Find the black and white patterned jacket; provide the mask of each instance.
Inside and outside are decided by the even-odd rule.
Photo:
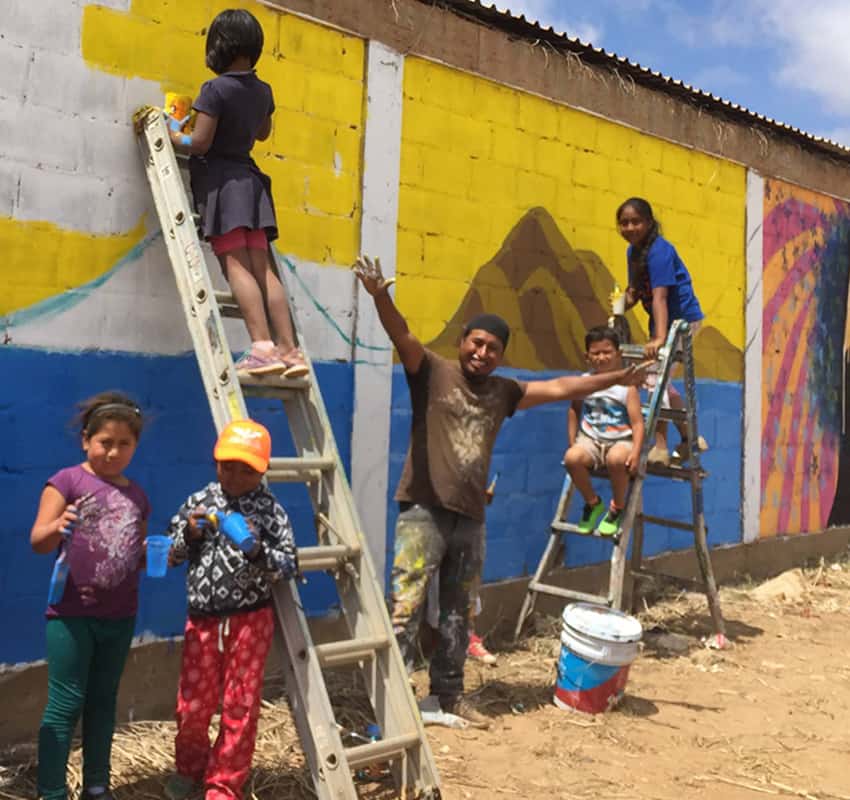
[[[291,524],[285,511],[268,488],[262,485],[252,492],[236,497],[226,495],[217,481],[190,496],[170,522],[167,533],[173,540],[172,556],[175,564],[188,560],[187,589],[189,614],[221,615],[252,610],[267,605],[271,598],[271,584],[280,579],[291,577],[297,573],[297,553]],[[187,541],[185,535],[191,513],[199,507],[226,512],[238,512],[244,515],[259,538],[260,548],[255,558],[250,558],[222,533],[207,527],[199,540]]]

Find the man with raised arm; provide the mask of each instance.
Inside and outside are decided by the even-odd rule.
[[[523,382],[491,374],[501,363],[510,334],[506,321],[493,314],[480,314],[466,324],[459,346],[457,362],[448,360],[426,349],[415,337],[387,291],[394,279],[384,280],[378,259],[361,256],[352,268],[372,298],[382,324],[397,351],[408,381],[412,410],[410,444],[395,498],[401,506],[395,529],[394,561],[391,576],[392,622],[405,662],[412,665],[430,577],[439,569],[439,639],[430,663],[431,694],[438,697],[442,710],[461,717],[474,727],[488,727],[489,721],[463,695],[471,591],[483,566],[487,477],[495,439],[503,421],[518,409],[582,397],[615,384],[640,385],[644,372],[633,368],[584,376],[566,376],[548,380]]]

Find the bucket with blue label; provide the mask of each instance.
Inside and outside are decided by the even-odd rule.
[[[557,667],[557,678],[553,701],[557,707],[595,714],[611,709],[619,703],[623,696],[631,664],[638,655],[643,628],[636,618],[607,607],[588,603],[575,603],[567,606],[562,615],[561,651]]]

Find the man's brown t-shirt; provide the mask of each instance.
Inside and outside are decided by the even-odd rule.
[[[491,375],[479,381],[466,379],[457,361],[449,361],[426,349],[419,371],[414,374],[406,373],[411,398],[412,420],[409,449],[395,497],[397,501],[446,508],[483,522],[485,515],[485,495],[490,461],[496,437],[504,419],[513,415],[524,391],[518,381]]]

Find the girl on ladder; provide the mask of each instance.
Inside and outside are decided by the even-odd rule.
[[[628,283],[624,307],[628,309],[640,302],[649,316],[649,341],[644,348],[648,358],[656,358],[667,337],[670,327],[675,320],[686,320],[690,325],[692,335],[696,334],[704,317],[693,288],[690,274],[673,245],[662,237],[660,226],[648,201],[642,198],[634,197],[626,200],[617,208],[616,217],[619,233],[627,241]],[[671,462],[667,444],[666,423],[658,423],[656,430],[656,440],[648,455],[649,464],[666,466]],[[689,460],[687,432],[684,426],[677,426],[682,438],[674,456],[682,462]],[[682,397],[671,382],[669,386],[669,406],[676,410],[684,408]],[[648,375],[647,388],[654,389],[656,375]],[[700,450],[706,450],[709,444],[700,436],[698,442]]]
[[[260,23],[247,10],[224,10],[211,22],[206,41],[206,65],[219,76],[204,83],[193,105],[197,115],[192,135],[181,133],[182,120],[170,119],[172,144],[190,154],[191,185],[204,238],[210,242],[243,315],[252,344],[236,365],[239,376],[281,374],[285,377],[301,377],[309,372],[303,355],[296,345],[285,289],[272,264],[268,243],[278,236],[270,179],[258,169],[250,154],[255,142],[267,140],[271,132],[271,116],[275,109],[271,87],[257,77],[254,68],[262,52],[264,37]]]

